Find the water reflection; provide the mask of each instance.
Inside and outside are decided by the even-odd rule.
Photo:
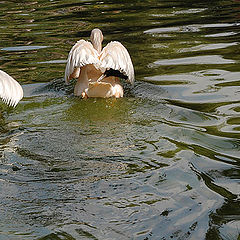
[[[25,99],[13,110],[3,109],[4,118],[0,141],[0,196],[1,200],[0,215],[1,239],[202,239],[220,239],[237,238],[239,234],[239,118],[239,57],[238,53],[239,39],[239,3],[235,1],[194,2],[122,1],[115,3],[111,1],[30,1],[19,4],[3,1],[1,17],[1,48],[0,66],[24,85]],[[118,39],[129,49],[135,66],[137,79],[134,88],[127,88],[124,99],[94,99],[80,100],[72,96],[72,86],[64,86],[63,77],[67,54],[74,42],[80,38],[88,39],[89,33],[94,26],[101,28],[107,41]]]

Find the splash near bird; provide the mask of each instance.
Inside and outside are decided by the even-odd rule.
[[[120,78],[127,80],[132,84],[134,83],[134,68],[129,54],[126,48],[118,41],[113,41],[109,43],[102,49],[103,34],[100,29],[93,29],[90,38],[91,42],[83,40],[79,40],[71,49],[68,56],[65,72],[65,82],[68,83],[73,78],[78,78],[74,90],[74,95],[84,97],[101,97],[103,98],[114,97],[118,98],[123,97],[123,88],[120,83]]]
[[[22,98],[23,96],[23,90],[20,84],[14,79],[6,73],[4,71],[0,70],[0,97],[3,101],[5,103],[10,106],[11,106],[15,107]]]

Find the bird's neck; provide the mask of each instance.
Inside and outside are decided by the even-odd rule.
[[[93,41],[93,47],[98,51],[99,55],[102,49],[102,43],[97,41],[95,41],[97,42]]]

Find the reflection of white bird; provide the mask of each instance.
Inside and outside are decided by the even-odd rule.
[[[83,40],[78,41],[72,48],[69,54],[65,71],[65,80],[67,84],[73,78],[78,78],[77,82],[75,86],[74,93],[76,96],[89,97],[117,97],[115,98],[123,97],[123,88],[120,84],[119,78],[123,78],[133,84],[134,80],[134,68],[129,54],[127,50],[120,42],[116,41],[110,42],[102,49],[103,33],[98,29],[93,29],[90,38],[92,45],[90,42]]]
[[[3,101],[10,106],[11,106],[15,107],[20,100],[22,99],[23,95],[23,90],[20,84],[10,76],[6,73],[4,71],[0,70],[0,99],[1,97]]]

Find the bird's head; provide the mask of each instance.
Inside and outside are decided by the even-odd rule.
[[[102,49],[102,47],[103,35],[101,30],[96,28],[97,29],[93,29],[91,32],[90,39],[92,43],[94,48],[100,53]]]

